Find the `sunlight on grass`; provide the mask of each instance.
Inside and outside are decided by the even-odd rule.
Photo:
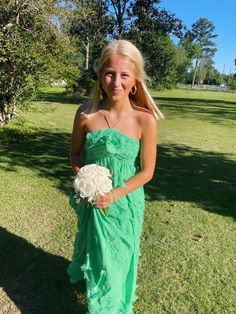
[[[186,99],[187,98],[200,100],[203,99],[208,100],[212,100],[223,101],[223,102],[227,101],[231,102],[236,103],[236,92],[234,91],[227,91],[229,92],[221,91],[205,91],[201,90],[183,89],[174,89],[172,90],[166,90],[158,91],[152,90],[151,93],[153,97],[174,98],[182,98]]]
[[[141,252],[137,293],[139,298],[135,305],[135,313],[149,314],[170,313],[182,314],[199,313],[234,313],[236,307],[235,294],[236,278],[235,274],[236,258],[235,240],[236,236],[235,217],[236,191],[235,160],[236,94],[204,91],[174,90],[152,92],[166,118],[158,123],[158,159],[154,178],[145,186],[146,200],[145,216],[141,241]],[[1,226],[1,268],[0,275],[2,286],[6,294],[2,301],[15,305],[11,313],[17,313],[17,307],[24,313],[86,313],[76,301],[65,271],[71,257],[76,229],[76,216],[73,210],[69,207],[68,198],[72,180],[72,173],[68,155],[72,125],[76,110],[83,99],[70,95],[63,94],[63,89],[54,87],[43,90],[39,97],[40,101],[33,102],[28,113],[23,113],[8,126],[0,128],[0,153],[1,210],[0,214]]]

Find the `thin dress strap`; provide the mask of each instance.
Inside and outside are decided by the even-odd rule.
[[[110,128],[114,128],[114,126],[115,126],[124,118],[130,113],[134,111],[134,109],[132,109],[129,111],[115,122],[116,123],[112,125],[112,127],[107,116],[103,111],[103,110],[100,111],[104,117],[109,127]]]
[[[108,118],[105,113],[101,110],[101,112],[103,116],[104,117],[106,122],[107,122],[109,128],[112,128]]]

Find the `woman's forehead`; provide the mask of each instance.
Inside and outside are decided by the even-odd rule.
[[[112,68],[119,69],[117,68],[125,69],[130,71],[134,71],[135,67],[134,63],[127,57],[119,54],[111,54],[108,58],[104,64],[103,69],[106,68]]]

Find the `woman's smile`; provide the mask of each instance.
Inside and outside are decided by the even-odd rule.
[[[120,94],[118,93],[122,92],[123,89],[119,88],[120,89],[116,88],[112,90],[112,93],[115,94]]]

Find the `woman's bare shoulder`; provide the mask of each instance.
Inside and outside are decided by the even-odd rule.
[[[140,123],[143,124],[149,123],[153,124],[155,123],[156,125],[156,119],[152,111],[148,109],[137,105],[133,105],[134,108],[136,112],[136,115]]]
[[[86,102],[84,103],[82,103],[77,110],[76,114],[77,113],[79,115],[88,114],[90,111],[92,105],[90,104],[92,103]]]
[[[85,124],[86,125],[89,120],[93,117],[95,113],[90,113],[91,109],[91,103],[82,103],[77,110],[76,115],[76,119],[78,119],[79,120],[81,124]]]
[[[152,111],[149,109],[145,107],[141,104],[138,104],[133,101],[132,102],[132,106],[136,111],[143,112],[151,113],[152,115]]]

